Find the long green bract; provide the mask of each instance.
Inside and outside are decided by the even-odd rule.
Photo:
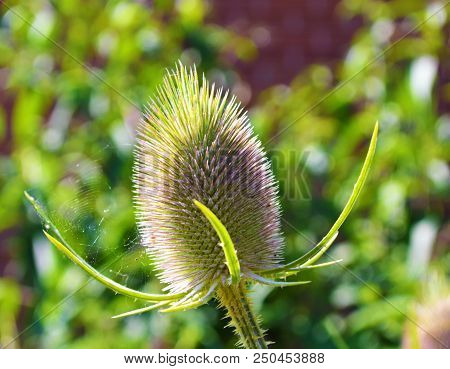
[[[258,273],[265,275],[272,275],[281,272],[287,272],[291,271],[304,263],[305,259],[308,259],[306,263],[302,266],[308,265],[317,260],[326,250],[330,246],[338,231],[350,213],[354,205],[355,204],[367,178],[374,155],[375,151],[378,133],[378,122],[376,122],[372,135],[367,155],[356,183],[355,184],[352,192],[345,206],[340,215],[329,231],[316,246],[305,255],[281,267],[261,271]],[[311,259],[309,255],[315,255],[311,257]]]
[[[157,309],[158,308],[166,305],[170,303],[170,301],[163,301],[143,308],[137,309],[113,316],[112,319],[124,318],[125,317],[142,314],[142,313]]]
[[[173,302],[171,307],[160,310],[163,313],[183,311],[190,309],[194,309],[200,306],[205,304],[212,298],[218,284],[217,282],[214,282],[207,292],[201,293],[196,297],[187,300],[180,304]]]
[[[51,219],[43,205],[34,197],[26,191],[23,192],[26,198],[31,204],[47,229],[57,236],[57,238],[61,240],[61,242],[67,245],[66,247],[72,251],[73,250],[67,243]]]
[[[112,280],[99,272],[89,264],[70,247],[64,239],[58,229],[51,220],[44,207],[31,195],[25,191],[24,193],[26,198],[34,208],[44,224],[46,229],[51,231],[57,238],[54,237],[44,230],[44,233],[49,240],[54,246],[71,260],[78,265],[91,276],[98,281],[114,291],[130,297],[142,299],[143,300],[156,302],[161,301],[168,301],[175,300],[185,295],[183,294],[150,294],[134,290],[120,284]]]
[[[266,278],[251,272],[247,272],[246,274],[252,279],[266,285],[268,285],[276,287],[286,287],[302,285],[311,283],[311,281],[279,281],[271,279]]]
[[[183,294],[150,294],[131,289],[118,283],[107,277],[99,272],[89,264],[80,256],[71,249],[68,248],[55,238],[45,231],[43,232],[52,244],[72,261],[79,266],[92,277],[107,287],[118,293],[131,297],[154,302],[171,300],[175,300],[185,295]]]
[[[221,245],[224,251],[226,261],[225,263],[229,270],[231,277],[232,283],[235,284],[239,282],[240,278],[240,265],[234,245],[232,240],[226,228],[213,212],[207,207],[198,201],[194,199],[194,203],[208,220],[215,230],[216,231],[221,242]]]

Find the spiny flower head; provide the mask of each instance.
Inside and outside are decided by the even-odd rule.
[[[279,265],[283,244],[280,232],[280,211],[277,195],[277,188],[266,156],[250,125],[246,114],[234,98],[211,85],[204,78],[200,83],[195,69],[188,70],[180,64],[174,71],[169,72],[149,105],[139,126],[133,177],[138,224],[144,245],[155,262],[160,278],[172,293],[154,294],[134,290],[115,282],[92,267],[70,247],[41,204],[29,193],[24,193],[45,224],[44,233],[54,246],[94,278],[116,292],[155,304],[114,316],[125,317],[160,308],[163,313],[197,308],[214,296],[225,307],[242,345],[249,348],[267,348],[263,331],[247,297],[247,282],[256,282],[279,287],[305,284],[310,281],[285,281],[306,269],[325,267],[341,260],[316,264],[336,239],[339,229],[351,211],[366,180],[375,150],[378,128],[376,123],[365,161],[351,194],[341,214],[325,236],[306,254],[284,265]]]
[[[192,200],[196,200],[205,205],[219,218],[231,236],[243,275],[276,267],[280,261],[283,243],[280,231],[280,210],[277,194],[277,188],[268,160],[260,142],[253,132],[246,113],[234,97],[208,83],[204,77],[200,82],[195,68],[188,70],[181,65],[169,72],[147,108],[139,127],[134,170],[135,198],[138,224],[143,243],[155,262],[161,280],[167,284],[172,292],[185,292],[207,288],[216,282],[226,284],[229,279],[229,272],[225,263],[224,251],[217,233]]]

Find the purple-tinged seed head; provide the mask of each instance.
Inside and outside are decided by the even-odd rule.
[[[260,142],[253,132],[246,113],[234,98],[211,85],[204,79],[200,82],[195,69],[188,70],[180,65],[174,71],[169,71],[147,108],[139,127],[134,168],[135,201],[139,229],[144,245],[155,262],[161,281],[168,284],[169,289],[174,292],[185,292],[211,285],[215,281],[225,282],[229,275],[224,255],[218,236],[208,221],[192,202],[198,200],[212,210],[226,227],[234,243],[242,270],[255,270],[269,269],[279,265],[283,244],[280,229],[280,210],[277,194],[277,187],[267,158]]]

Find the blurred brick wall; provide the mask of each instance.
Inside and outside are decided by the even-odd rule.
[[[212,21],[232,29],[243,35],[250,36],[258,46],[259,52],[258,56],[251,63],[239,63],[238,68],[243,79],[250,84],[255,93],[276,83],[289,83],[302,69],[313,63],[323,63],[332,65],[344,56],[353,34],[360,24],[359,19],[350,19],[344,20],[339,14],[339,0],[212,0]]]

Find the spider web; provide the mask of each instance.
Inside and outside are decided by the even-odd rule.
[[[118,148],[115,144],[109,143],[88,154],[78,152],[71,153],[63,157],[67,160],[60,179],[46,199],[36,196],[46,210],[49,218],[66,243],[95,268],[119,283],[135,289],[157,292],[162,288],[154,274],[151,261],[141,244],[135,220],[132,199],[131,173],[132,145],[128,144],[125,154],[124,174],[110,175],[122,167],[115,159],[104,159],[117,157]]]

